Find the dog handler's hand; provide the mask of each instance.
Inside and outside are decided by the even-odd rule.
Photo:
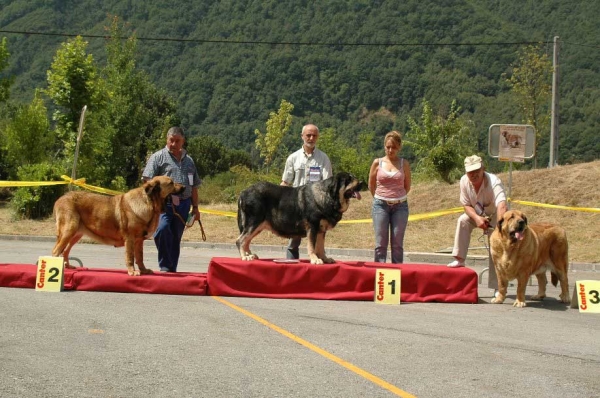
[[[477,221],[476,219],[477,225],[478,227],[484,230],[487,230],[489,227],[489,220],[485,217],[481,216],[477,216]]]
[[[200,220],[200,215],[199,210],[197,206],[193,206],[192,209],[192,213],[194,217],[194,221],[196,220]]]

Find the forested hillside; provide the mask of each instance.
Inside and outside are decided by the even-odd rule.
[[[30,101],[36,88],[46,87],[46,73],[60,44],[69,38],[64,36],[11,33],[16,32],[83,35],[96,62],[105,62],[105,40],[84,35],[105,35],[111,14],[125,21],[138,39],[137,66],[147,72],[155,84],[173,97],[184,127],[193,134],[214,136],[228,147],[250,151],[254,146],[256,128],[263,129],[270,112],[276,111],[282,98],[294,104],[294,126],[283,142],[288,150],[299,145],[299,126],[309,121],[331,128],[352,147],[359,132],[372,131],[380,138],[393,127],[405,131],[408,115],[419,118],[422,100],[427,99],[435,110],[444,113],[454,99],[477,131],[479,151],[486,153],[488,126],[494,123],[522,123],[522,117],[503,74],[509,74],[522,43],[541,42],[551,57],[553,36],[560,36],[560,136],[559,163],[590,161],[600,157],[600,140],[596,139],[600,124],[600,15],[600,5],[594,1],[415,0],[393,1],[363,0],[326,0],[315,2],[296,0],[221,0],[215,1],[111,0],[97,1],[43,0],[1,0],[0,5],[0,37],[8,38],[9,65],[4,74],[17,76],[11,94],[12,101]],[[539,149],[539,166],[548,164],[548,136],[543,136]],[[379,138],[373,144],[373,150],[382,147]]]

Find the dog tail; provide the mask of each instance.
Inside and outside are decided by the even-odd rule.
[[[553,272],[551,272],[551,281],[552,285],[556,287],[559,279],[557,274]]]

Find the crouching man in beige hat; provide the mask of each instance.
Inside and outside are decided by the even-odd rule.
[[[460,201],[464,208],[464,213],[458,219],[452,255],[456,258],[447,267],[464,267],[472,231],[477,227],[487,232],[489,228],[494,226],[507,210],[507,205],[505,192],[502,182],[496,175],[485,172],[482,160],[479,156],[473,155],[465,158],[464,162],[466,174],[460,179]]]

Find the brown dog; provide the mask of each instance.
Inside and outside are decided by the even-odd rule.
[[[533,300],[541,300],[546,297],[546,288],[547,282],[546,271],[550,271],[553,285],[556,286],[559,279],[561,287],[560,300],[565,303],[570,303],[567,274],[568,264],[568,244],[565,230],[557,225],[546,223],[536,223],[529,225],[526,217],[521,211],[513,210],[505,213],[490,237],[490,248],[498,280],[498,294],[496,298],[492,299],[492,303],[502,304],[506,296],[508,281],[517,279],[517,296],[513,306],[518,307],[526,307],[525,296],[526,285],[530,276],[535,274],[538,281],[538,294],[532,297]]]
[[[68,261],[69,253],[73,246],[85,235],[99,242],[117,247],[126,246],[126,264],[129,276],[151,273],[143,264],[143,241],[153,234],[157,227],[160,214],[164,210],[165,199],[171,194],[177,194],[183,192],[185,187],[172,181],[168,176],[158,176],[144,183],[141,187],[133,189],[124,194],[113,196],[107,196],[88,192],[76,191],[65,194],[55,202],[54,208],[57,230],[57,241],[52,251],[52,255],[56,257],[62,254],[67,268],[73,268]],[[136,263],[140,271],[134,269],[134,254]]]

